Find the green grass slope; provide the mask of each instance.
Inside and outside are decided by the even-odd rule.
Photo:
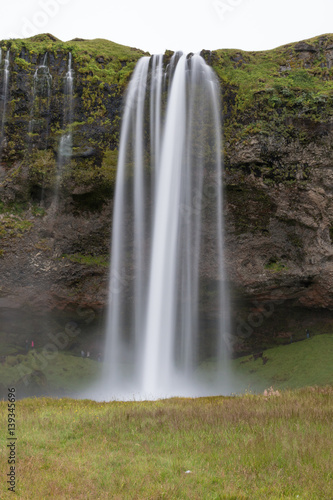
[[[326,334],[289,344],[269,349],[263,352],[263,358],[254,359],[253,355],[239,358],[233,362],[233,371],[243,389],[245,388],[256,391],[261,391],[270,386],[281,389],[288,388],[297,388],[312,385],[333,384],[333,334]]]
[[[55,351],[46,356],[45,351],[39,350],[34,350],[26,354],[10,355],[6,357],[6,361],[0,365],[0,379],[2,387],[2,393],[9,386],[15,386],[20,397],[38,395],[71,395],[85,388],[93,382],[100,373],[101,363],[93,359],[89,359],[71,355],[67,352]]]
[[[231,361],[231,390],[235,393],[243,393],[247,391],[260,393],[272,386],[276,389],[292,389],[315,385],[322,386],[333,383],[333,334],[323,334],[312,338],[286,345],[276,347],[263,351],[262,356],[256,359],[252,356],[246,356]],[[82,358],[63,351],[51,352],[46,357],[46,351],[36,349],[26,354],[16,354],[13,346],[7,345],[8,353],[5,361],[0,364],[0,379],[2,387],[0,397],[8,385],[16,386],[20,397],[36,395],[71,395],[86,388],[93,382],[98,379],[102,365],[95,359]],[[214,365],[214,361],[202,363],[198,370],[209,381]]]

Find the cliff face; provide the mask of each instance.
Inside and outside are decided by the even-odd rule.
[[[333,131],[332,110],[333,98],[332,71],[333,51],[332,36],[327,35],[305,42],[288,45],[267,53],[218,52],[214,54],[212,63],[225,89],[225,157],[227,184],[227,212],[229,259],[232,279],[249,298],[257,295],[273,300],[276,294],[292,301],[293,305],[320,308],[333,308],[333,268],[332,264],[333,220],[332,190],[333,184],[333,154],[332,147]]]
[[[0,171],[0,265],[1,269],[0,308],[28,305],[37,310],[69,307],[76,304],[87,305],[102,309],[106,306],[113,190],[114,186],[122,100],[131,73],[142,52],[102,40],[61,42],[47,34],[26,40],[1,41],[2,57],[10,49],[10,75]],[[333,35],[327,35],[266,52],[256,53],[228,50],[201,53],[220,78],[223,96],[227,258],[234,303],[236,331],[256,313],[267,321],[272,317],[265,310],[281,310],[281,304],[290,311],[302,310],[329,311],[333,309],[333,68]],[[73,138],[73,158],[64,166],[59,201],[56,213],[52,204],[56,187],[58,150],[61,135],[71,129]],[[74,76],[74,122],[70,127],[65,123],[64,84],[69,53],[72,53]],[[36,69],[42,65],[46,51],[49,71],[52,78],[52,93],[48,96],[42,80],[36,83]],[[0,89],[5,80],[1,71]]]
[[[112,200],[115,179],[122,99],[128,81],[138,59],[144,55],[142,51],[121,46],[104,40],[60,42],[50,35],[41,35],[27,40],[1,41],[3,70],[5,57],[9,50],[9,81],[0,171],[0,238],[1,293],[3,306],[28,304],[42,311],[85,302],[102,308],[107,300],[108,263],[109,259]],[[59,187],[57,183],[59,165],[59,145],[62,136],[69,132],[73,137],[73,156],[63,164]],[[68,122],[68,97],[65,84],[69,55],[71,53],[74,83],[73,108],[73,123]],[[59,192],[58,207],[54,208],[55,191]],[[4,86],[5,74],[1,70],[0,89]]]

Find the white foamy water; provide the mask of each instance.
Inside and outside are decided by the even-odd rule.
[[[98,399],[149,399],[174,396],[194,396],[230,393],[228,360],[230,325],[229,301],[224,259],[224,247],[221,125],[220,120],[220,89],[213,71],[199,55],[189,56],[176,54],[167,66],[161,56],[145,57],[139,60],[128,88],[123,113],[113,217],[110,281],[110,299],[103,376],[92,396]]]

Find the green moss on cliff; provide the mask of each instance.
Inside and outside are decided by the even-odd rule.
[[[276,258],[272,258],[266,263],[265,268],[265,269],[270,271],[274,273],[278,273],[289,270],[288,269],[287,266]]]
[[[62,254],[62,259],[67,259],[71,261],[72,262],[77,263],[88,266],[107,267],[109,266],[109,260],[110,260],[108,255],[100,255],[96,256],[79,254],[64,254],[63,256]]]
[[[42,188],[54,188],[56,181],[56,169],[57,171],[56,160],[54,154],[51,150],[38,150],[33,152],[29,158],[29,175],[28,179],[31,186],[38,186]]]
[[[292,141],[304,146],[320,140],[329,132],[333,114],[333,35],[323,35],[304,42],[299,42],[263,52],[247,52],[239,50],[217,50],[211,54],[212,65],[222,84],[224,116],[225,154],[227,168],[230,163],[229,159],[234,148],[254,139],[258,142],[264,144],[272,137],[277,143],[282,140],[288,143]],[[258,175],[272,183],[306,182],[308,178],[307,168],[301,168],[302,172],[296,176],[294,172],[283,171],[283,162],[274,163],[272,172],[265,171],[267,164],[263,161],[261,165],[257,165]],[[300,166],[295,165],[296,170],[300,170]],[[275,162],[269,160],[268,166]],[[289,166],[290,171],[294,168]]]
[[[47,53],[54,55],[72,53],[74,64],[79,73],[86,76],[87,80],[96,83],[119,84],[122,86],[126,85],[138,59],[147,53],[137,49],[125,46],[103,39],[85,40],[75,39],[70,41],[64,42],[48,34],[43,35],[39,35],[26,39],[14,39],[6,41],[0,41],[0,45],[2,49],[11,51],[11,57],[14,57],[17,65],[21,68],[29,68],[31,65],[31,60],[43,56]],[[21,57],[23,52],[24,58]]]
[[[112,195],[114,188],[118,147],[122,95],[137,61],[145,53],[139,50],[113,43],[103,39],[89,40],[76,39],[68,42],[63,42],[48,34],[44,34],[24,40],[12,40],[0,42],[3,51],[10,49],[10,84],[5,133],[7,141],[2,152],[2,160],[7,168],[19,164],[23,172],[28,171],[28,184],[25,196],[28,202],[29,194],[39,189],[55,189],[57,178],[57,162],[59,143],[62,135],[71,131],[73,139],[73,159],[64,165],[60,188],[65,196],[74,196],[76,207],[83,209],[94,209],[101,206]],[[66,99],[64,95],[64,81],[68,66],[68,53],[72,53],[72,66],[74,70],[74,88],[73,105],[75,122],[71,124],[65,119],[66,107]],[[50,93],[42,72],[36,81],[36,69],[43,63],[45,55],[52,79]],[[12,182],[8,177],[5,182]]]
[[[25,232],[29,231],[32,228],[33,224],[30,220],[27,220],[19,216],[15,216],[11,215],[0,215],[0,238],[3,245],[8,239],[17,238],[21,238]],[[1,255],[5,254],[5,249],[1,249]]]
[[[291,107],[298,98],[299,104],[303,102],[302,92],[317,103],[323,103],[333,89],[332,77],[333,73],[328,60],[324,54],[324,48],[330,46],[333,40],[333,35],[329,35],[314,38],[308,41],[311,53],[301,47],[297,48],[300,44],[291,44],[268,51],[262,52],[249,52],[238,50],[218,50],[213,53],[213,67],[222,81],[236,86],[237,92],[235,104],[235,112],[244,112],[257,101],[265,100],[273,109],[282,104],[287,97]],[[298,56],[302,52],[306,57]]]

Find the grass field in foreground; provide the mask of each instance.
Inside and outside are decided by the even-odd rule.
[[[24,399],[16,403],[17,498],[23,499],[163,499],[297,499],[331,499],[333,488],[332,445],[333,386],[282,392],[279,396],[252,395],[190,399],[175,399],[145,402],[121,402],[99,403],[87,400],[55,399]],[[8,471],[6,442],[7,418],[7,402],[0,402],[1,428],[1,480],[0,495],[2,499],[13,498],[12,494],[6,491],[6,475]]]

